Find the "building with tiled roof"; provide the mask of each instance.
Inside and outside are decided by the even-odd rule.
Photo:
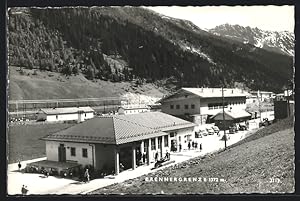
[[[156,152],[161,157],[168,151],[177,151],[180,143],[183,149],[187,147],[189,141],[192,140],[192,136],[195,124],[167,114],[159,112],[147,112],[143,113],[124,115],[118,115],[102,117],[97,117],[78,124],[74,126],[50,135],[41,138],[46,141],[46,150],[47,160],[51,161],[72,162],[76,162],[83,165],[92,165],[97,169],[110,168],[114,168],[117,174],[119,171],[119,162],[128,168],[135,167],[142,159],[141,157],[144,153],[148,164],[154,161]]]
[[[50,122],[61,121],[69,121],[74,120],[79,121],[83,121],[87,119],[90,119],[94,117],[94,110],[90,107],[65,107],[61,108],[44,108],[40,109],[37,113],[37,120],[40,121],[46,121]]]
[[[195,118],[192,121],[198,124],[205,124],[210,117],[218,113],[223,110],[222,99],[222,88],[182,88],[174,93],[161,99],[159,102],[161,103],[162,112],[176,116],[181,117],[191,117]],[[246,110],[246,99],[250,94],[246,91],[241,89],[233,88],[224,88],[223,92],[224,98],[224,107],[239,110]]]

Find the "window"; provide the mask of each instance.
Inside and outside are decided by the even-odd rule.
[[[87,158],[88,157],[88,153],[86,148],[82,148],[82,157]]]
[[[176,105],[176,109],[180,109],[180,105]]]
[[[188,109],[188,105],[184,105],[185,109]]]
[[[170,105],[170,109],[174,109],[174,105]]]
[[[151,141],[151,150],[156,150],[155,142],[155,138],[152,138]]]
[[[173,133],[172,131],[170,134],[170,137],[174,137],[175,135],[174,131]]]
[[[71,147],[71,151],[70,149],[71,153],[71,156],[76,156],[76,148],[75,147]]]
[[[179,136],[178,141],[181,142],[181,136]]]
[[[193,103],[191,106],[191,109],[195,109],[195,105]]]
[[[164,146],[167,147],[168,147],[168,139],[169,141],[168,135],[165,135],[164,138]]]

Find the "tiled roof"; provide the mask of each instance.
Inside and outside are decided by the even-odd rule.
[[[222,97],[222,88],[182,88],[182,90],[184,90],[194,94],[200,97],[207,98],[218,97]],[[235,88],[224,88],[224,97],[244,97],[249,95],[249,93],[244,90]]]
[[[90,107],[65,107],[63,108],[48,108],[40,109],[40,111],[44,112],[46,114],[67,114],[78,113],[79,111],[88,112],[94,112],[94,110]]]
[[[154,137],[166,135],[167,134],[163,131],[172,130],[196,126],[193,123],[174,117],[170,115],[159,112],[150,112],[146,113],[142,113],[126,115],[120,115],[105,117],[99,117],[92,119],[86,121],[64,130],[47,136],[41,139],[47,140],[80,142],[93,143],[120,144],[137,141]]]
[[[244,110],[228,110],[224,111],[225,113],[225,119],[228,120],[228,117],[232,119],[238,119],[247,117],[251,117],[251,114]],[[222,111],[213,116],[210,118],[217,120],[222,120],[223,118],[223,113]]]

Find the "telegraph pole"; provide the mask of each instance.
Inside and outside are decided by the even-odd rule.
[[[224,105],[224,90],[222,86],[222,103],[223,117],[223,123],[224,135],[225,149],[227,148],[227,139],[225,125],[225,120]]]

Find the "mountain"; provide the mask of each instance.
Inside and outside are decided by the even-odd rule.
[[[273,31],[267,31],[256,28],[250,28],[249,26],[245,27],[238,25],[223,24],[215,27],[215,28],[209,30],[209,32],[219,36],[224,36],[244,43],[245,44],[249,43],[259,48],[264,48],[264,49],[285,54],[290,56],[294,56],[294,42],[295,38],[293,33],[286,31],[279,31],[281,32]]]
[[[66,76],[84,75],[88,80],[96,80],[109,81],[113,83],[128,82],[138,86],[148,83],[157,83],[158,87],[169,87],[174,90],[173,85],[177,88],[184,86],[189,87],[217,87],[221,86],[230,87],[240,86],[254,90],[269,90],[279,93],[292,77],[293,57],[269,51],[233,40],[229,40],[200,29],[189,21],[170,18],[141,7],[79,7],[77,8],[45,9],[31,8],[9,9],[8,32],[8,47],[9,65],[18,67],[21,75],[25,68],[30,70],[54,72]],[[33,93],[36,89],[27,89]],[[17,86],[22,86],[21,81]]]

